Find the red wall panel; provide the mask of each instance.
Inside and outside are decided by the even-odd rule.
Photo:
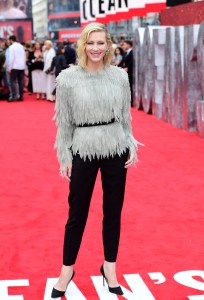
[[[201,2],[196,2],[180,5],[170,8],[161,11],[161,25],[166,26],[170,26],[168,25],[175,26],[185,25],[200,24],[204,19],[204,1],[199,1]]]

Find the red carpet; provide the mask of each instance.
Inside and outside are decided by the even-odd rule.
[[[142,300],[199,300],[204,299],[204,239],[203,235],[204,221],[204,141],[195,133],[189,133],[154,118],[156,117],[132,109],[134,135],[146,146],[140,148],[139,154],[140,160],[136,168],[131,168],[128,173],[126,197],[123,213],[123,223],[117,269],[118,279],[125,291],[124,297],[117,297],[107,292],[107,288],[103,288],[99,268],[103,260],[101,237],[101,186],[98,178],[95,188],[88,222],[79,256],[75,267],[76,275],[67,292],[67,299],[72,300],[86,299],[91,300],[127,299]],[[0,261],[0,300],[50,300],[50,293],[54,280],[58,277],[62,260],[63,231],[67,215],[67,199],[68,185],[59,175],[59,168],[53,147],[56,130],[54,122],[52,121],[54,104],[42,100],[37,101],[31,96],[27,96],[24,102],[9,103],[0,101],[0,222],[1,228]]]

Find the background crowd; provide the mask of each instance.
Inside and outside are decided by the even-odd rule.
[[[45,99],[52,102],[55,101],[55,79],[63,69],[70,67],[72,65],[77,64],[76,44],[71,44],[67,41],[54,43],[50,40],[43,41],[35,41],[20,43],[17,41],[15,36],[10,36],[8,39],[0,44],[0,99],[7,100],[10,102],[24,100],[24,92],[28,92],[28,95],[35,94],[37,100],[41,99]],[[133,101],[132,85],[133,77],[133,57],[132,42],[121,37],[117,43],[113,41],[113,45],[115,50],[112,62],[113,65],[123,68],[127,71],[129,79]]]

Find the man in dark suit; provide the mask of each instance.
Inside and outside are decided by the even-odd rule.
[[[75,64],[76,62],[76,53],[75,49],[71,47],[69,41],[65,41],[67,42],[64,42],[65,50],[64,54],[66,59],[67,66],[72,65],[70,64]]]
[[[128,74],[128,75],[131,91],[131,106],[133,106],[133,42],[130,40],[125,40],[123,45],[123,49],[125,52],[124,58],[123,61],[123,65],[124,71],[125,69]]]

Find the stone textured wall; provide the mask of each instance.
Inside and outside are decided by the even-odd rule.
[[[145,30],[140,28],[136,29],[134,41],[134,53],[135,57],[134,68],[134,104],[137,109],[142,109],[147,113],[152,113],[158,118],[170,123],[174,126],[190,131],[199,131],[203,130],[204,115],[203,111],[204,91],[204,20],[200,25],[169,27],[159,26],[161,27],[146,27]],[[200,131],[200,137],[204,135]]]

